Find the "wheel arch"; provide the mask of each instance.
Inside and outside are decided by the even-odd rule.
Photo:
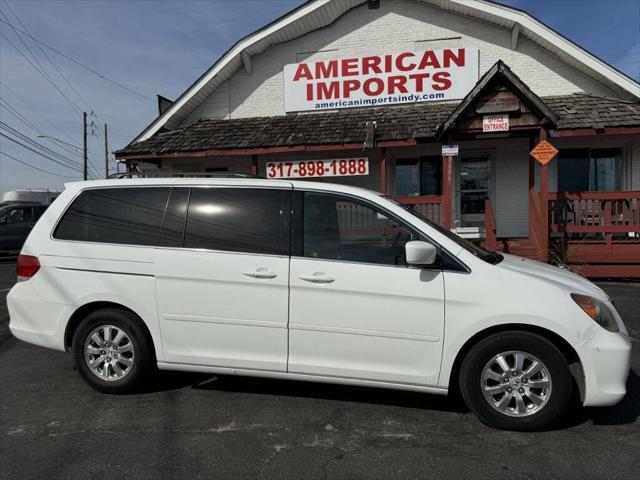
[[[87,316],[94,312],[105,309],[119,309],[133,314],[142,328],[146,336],[153,355],[153,359],[157,359],[155,342],[147,325],[139,314],[127,306],[115,302],[103,301],[94,301],[81,306],[74,311],[66,325],[64,336],[64,345],[65,351],[69,352],[71,349],[73,336],[78,327]]]
[[[553,343],[560,351],[566,359],[579,391],[581,400],[584,400],[585,385],[583,368],[578,354],[568,341],[558,334],[546,328],[528,324],[511,323],[493,326],[482,330],[470,337],[459,350],[454,361],[449,377],[449,383],[448,387],[450,392],[455,394],[459,394],[459,380],[460,368],[464,359],[473,346],[483,339],[491,335],[507,331],[513,331],[528,332],[540,335]]]

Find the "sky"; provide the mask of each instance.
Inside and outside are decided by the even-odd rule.
[[[39,44],[0,21],[0,120],[5,136],[10,128],[49,149],[46,159],[0,135],[0,193],[17,188],[61,188],[64,182],[81,179],[82,111],[89,111],[89,155],[92,177],[104,176],[103,124],[108,123],[110,152],[122,148],[157,116],[156,93],[174,100],[236,41],[301,4],[303,0],[129,0],[0,0],[0,18],[29,33],[45,45]],[[640,81],[640,0],[504,0],[503,3],[525,10],[567,37],[635,79]],[[114,172],[115,162],[110,154],[110,170]],[[66,58],[48,48],[54,48]]]

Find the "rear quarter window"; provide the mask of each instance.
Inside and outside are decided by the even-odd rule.
[[[153,246],[162,244],[161,237],[163,218],[170,191],[169,187],[144,187],[128,188],[109,188],[85,190],[76,198],[64,214],[53,233],[55,239],[89,242]]]

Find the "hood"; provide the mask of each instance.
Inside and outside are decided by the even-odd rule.
[[[503,254],[504,260],[495,266],[527,275],[533,276],[543,280],[556,283],[565,287],[573,292],[580,293],[592,296],[602,300],[610,299],[606,293],[592,282],[581,276],[568,270],[563,269],[537,261],[508,254]]]

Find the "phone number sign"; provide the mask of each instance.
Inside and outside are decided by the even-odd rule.
[[[369,161],[365,156],[360,158],[333,159],[325,160],[306,160],[294,161],[268,162],[266,165],[267,178],[315,178],[345,176],[369,175]]]

